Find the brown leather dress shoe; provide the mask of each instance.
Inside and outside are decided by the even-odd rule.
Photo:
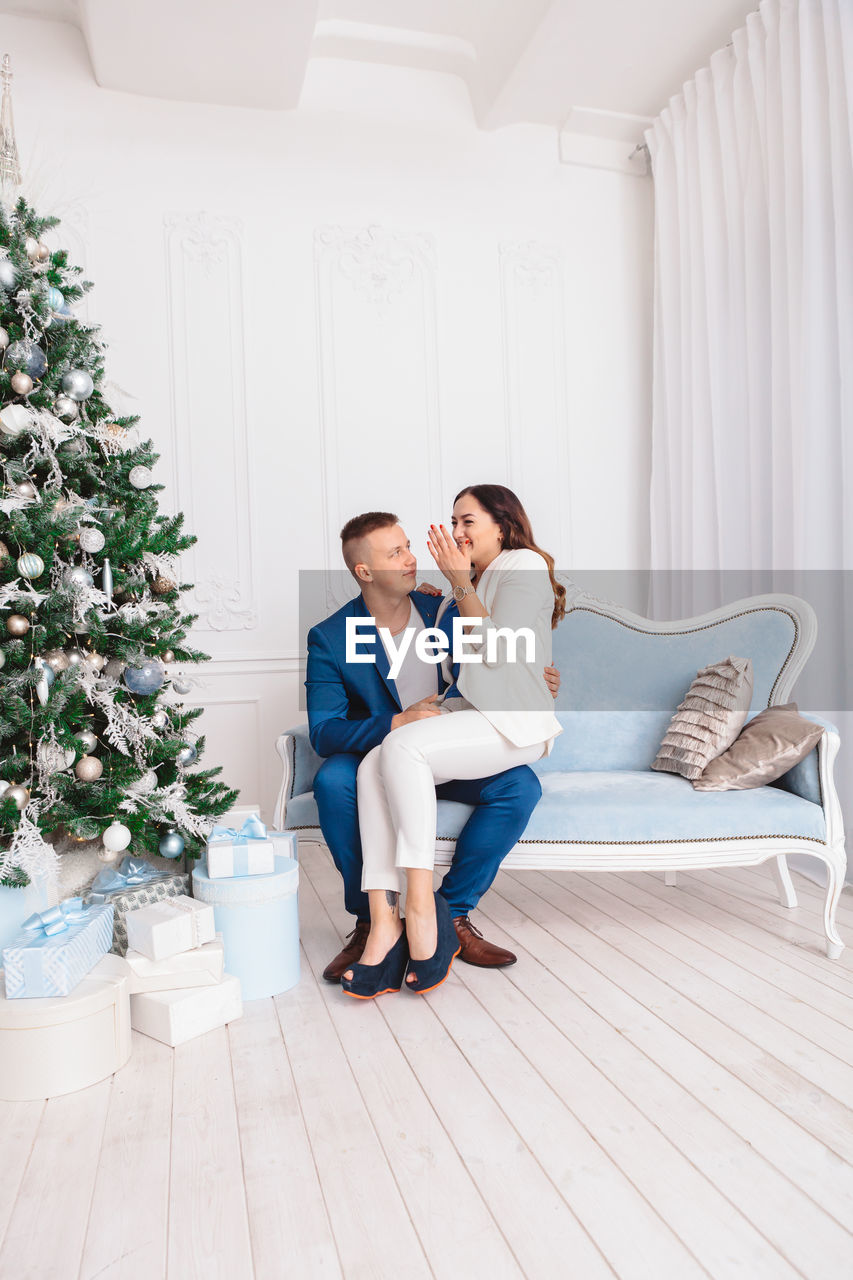
[[[514,964],[517,960],[517,956],[509,950],[500,947],[485,940],[482,933],[471,923],[468,916],[459,916],[453,920],[461,948],[458,957],[462,961],[480,967],[504,967]]]
[[[355,928],[347,937],[346,945],[328,965],[324,970],[322,976],[329,983],[339,983],[344,972],[361,959],[370,930],[370,921],[357,923]]]

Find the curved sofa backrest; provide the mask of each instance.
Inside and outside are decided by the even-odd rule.
[[[751,597],[697,617],[667,622],[653,621],[577,590],[553,638],[554,663],[561,669],[561,688],[556,711],[564,728],[551,755],[535,766],[539,772],[555,769],[647,769],[654,758],[670,720],[700,668],[732,655],[753,660],[754,689],[750,718],[767,706],[785,703],[816,639],[816,617],[810,605],[794,596],[768,595]]]

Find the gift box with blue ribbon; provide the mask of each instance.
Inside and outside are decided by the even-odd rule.
[[[57,906],[33,915],[24,922],[21,932],[3,951],[6,998],[54,997],[68,995],[110,949],[113,938],[113,904],[87,905],[78,897],[68,899]]]
[[[213,829],[207,842],[207,874],[212,879],[268,874],[274,871],[275,847],[258,815],[249,815],[240,830],[217,825]]]
[[[186,894],[189,887],[189,875],[159,870],[147,861],[128,854],[117,868],[104,868],[95,879],[85,899],[86,904],[98,904],[111,903],[115,910],[112,952],[124,956],[128,947],[126,921],[127,912]]]

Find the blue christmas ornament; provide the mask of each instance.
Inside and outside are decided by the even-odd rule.
[[[166,858],[178,858],[184,850],[185,842],[182,836],[177,832],[172,831],[166,834],[159,842],[159,851],[160,855]]]
[[[48,293],[48,304],[52,310],[59,311],[65,303],[64,296],[60,290],[54,286],[50,286]]]
[[[40,379],[47,369],[47,357],[40,345],[25,339],[14,342],[7,348],[5,360],[6,369],[24,372],[34,379]]]
[[[133,693],[139,695],[149,695],[156,692],[162,685],[164,677],[162,669],[158,663],[152,660],[148,660],[138,667],[126,666],[123,678],[128,689]]]

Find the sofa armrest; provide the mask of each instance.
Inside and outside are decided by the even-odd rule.
[[[274,814],[274,827],[278,830],[283,829],[288,801],[294,796],[312,792],[313,780],[322,762],[322,758],[311,747],[307,725],[300,725],[283,732],[276,741],[276,750],[282,760],[283,774]]]

